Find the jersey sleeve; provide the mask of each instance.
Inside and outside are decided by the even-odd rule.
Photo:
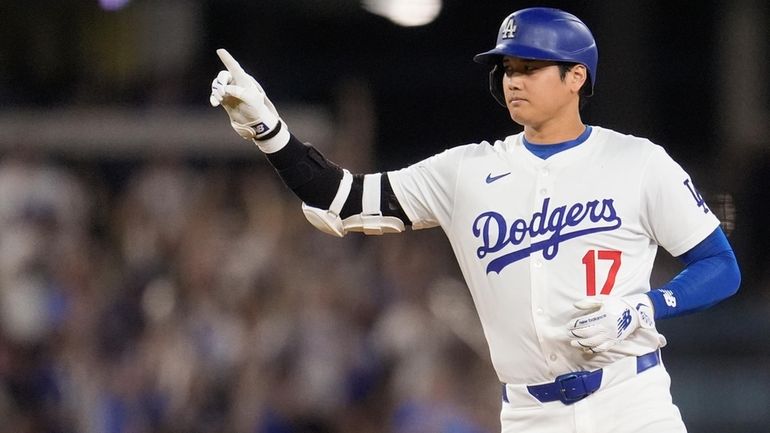
[[[710,209],[694,185],[692,180],[682,167],[677,163],[659,146],[655,146],[647,163],[642,183],[642,222],[653,239],[675,257],[679,256],[697,245],[719,226],[719,221]]]
[[[454,203],[454,195],[459,172],[466,145],[450,149],[400,170],[389,172],[388,175],[394,192],[405,213],[411,221],[413,229],[421,229],[439,226],[447,226],[451,220]]]

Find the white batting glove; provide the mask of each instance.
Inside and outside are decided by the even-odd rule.
[[[275,107],[257,81],[247,73],[243,69],[235,59],[224,49],[218,49],[217,53],[226,68],[218,73],[217,77],[213,80],[210,102],[213,107],[222,106],[229,116],[233,129],[244,139],[253,140],[264,153],[272,153],[281,149],[289,141],[289,134],[288,129],[279,116]]]
[[[654,327],[654,318],[652,305],[648,295],[641,294],[626,297],[598,296],[587,298],[574,304],[577,309],[589,312],[573,320],[568,325],[571,345],[586,352],[598,353],[606,351],[625,339],[639,327],[650,329]]]

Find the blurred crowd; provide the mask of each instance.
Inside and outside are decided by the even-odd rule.
[[[249,432],[254,433],[347,432],[425,432],[480,433],[498,430],[499,390],[468,295],[442,233],[434,230],[376,238],[352,235],[340,240],[318,232],[304,220],[297,200],[265,163],[196,165],[169,157],[145,161],[124,172],[117,183],[92,166],[72,167],[26,155],[7,154],[0,164],[0,432],[49,433]]]
[[[0,159],[0,433],[348,433],[482,433],[499,431],[500,391],[472,304],[443,233],[438,229],[375,237],[352,235],[340,240],[319,232],[304,220],[299,203],[255,150],[254,161],[192,161],[174,157],[142,155],[141,161],[116,161],[110,148],[96,161],[69,149],[69,161],[11,150],[17,137],[8,133]],[[9,110],[39,107],[33,128],[60,117],[56,107],[136,108],[206,106],[210,80],[220,66],[213,49],[225,46],[264,82],[285,116],[283,99],[312,103],[339,98],[334,127],[324,126],[338,148],[325,155],[358,173],[401,167],[422,152],[481,138],[478,131],[497,135],[511,124],[486,92],[486,73],[470,61],[511,6],[510,2],[484,2],[485,8],[469,8],[459,2],[445,2],[447,12],[431,31],[405,33],[355,8],[332,2],[163,1],[137,0],[120,12],[107,12],[98,5],[121,2],[47,1],[31,6],[26,2],[0,2],[0,99]],[[615,59],[616,69],[602,78],[605,102],[588,106],[600,123],[628,133],[656,134],[716,200],[707,200],[724,220],[743,272],[743,288],[725,309],[673,322],[669,335],[673,382],[692,403],[685,419],[699,431],[728,431],[718,423],[751,425],[764,432],[770,420],[770,394],[747,393],[747,385],[763,386],[770,380],[767,308],[770,303],[770,155],[766,141],[766,91],[759,62],[766,20],[760,2],[728,2],[717,7],[682,7],[664,2],[623,2],[575,8],[603,26],[605,59]],[[719,64],[721,74],[694,74],[669,62],[636,62],[624,53],[647,53],[682,64]],[[661,253],[652,280],[662,284],[682,267]],[[628,86],[655,76],[656,86]],[[374,142],[386,150],[372,163]],[[711,25],[681,27],[682,19]],[[628,32],[628,22],[646,30]]]

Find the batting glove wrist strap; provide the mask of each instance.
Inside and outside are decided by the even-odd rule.
[[[268,132],[256,135],[253,139],[254,143],[259,147],[262,152],[269,154],[276,152],[283,148],[288,142],[290,138],[290,134],[287,128],[283,126],[283,122],[279,120],[275,127]],[[258,131],[261,128],[257,125],[251,126],[251,128]]]
[[[570,343],[573,347],[580,348],[587,352],[603,352],[608,350],[625,339],[640,327],[648,329],[654,328],[654,321],[650,299],[645,294],[626,297],[602,296],[587,298],[574,304],[575,308],[584,312],[584,314],[572,320],[568,325]]]
[[[645,329],[652,329],[655,327],[654,310],[650,297],[645,294],[639,294],[622,298],[626,304],[632,307],[632,311],[638,316],[639,322],[639,326]]]

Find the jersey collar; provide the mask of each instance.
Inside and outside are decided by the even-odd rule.
[[[522,134],[522,140],[523,144],[531,153],[539,158],[544,160],[556,154],[577,146],[581,144],[587,140],[591,133],[592,127],[586,124],[586,129],[575,139],[555,144],[545,145],[531,144]]]

